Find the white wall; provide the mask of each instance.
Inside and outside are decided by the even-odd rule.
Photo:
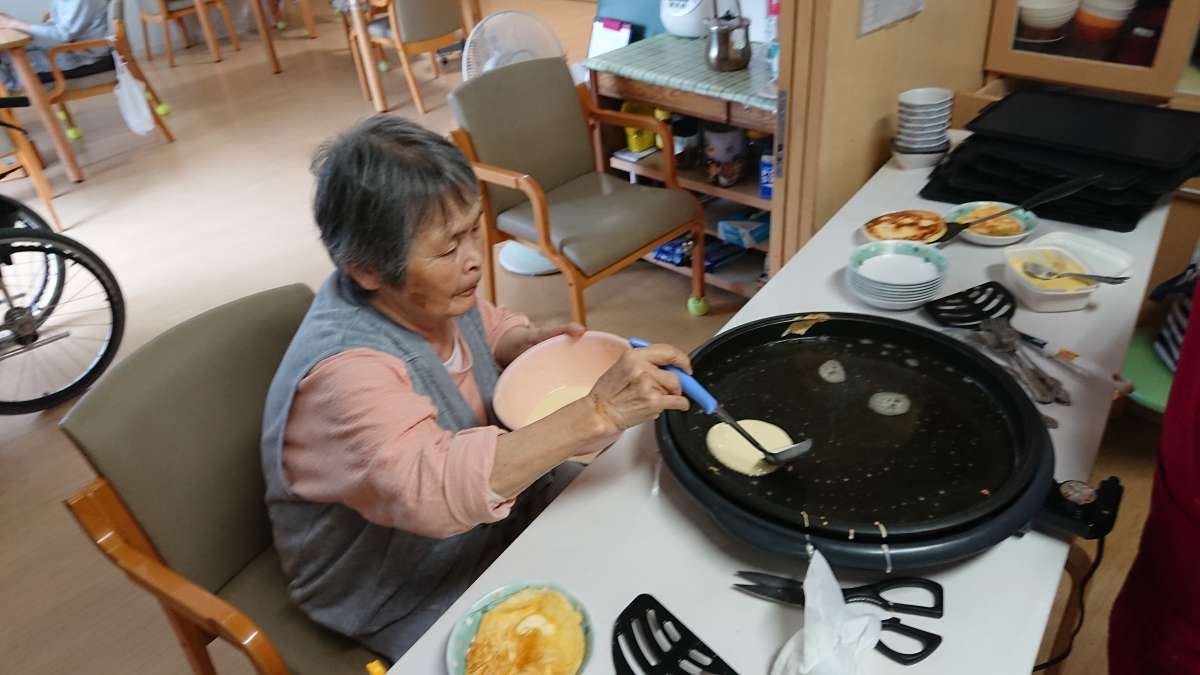
[[[766,26],[767,0],[739,0],[743,15],[751,21],[750,32],[750,40],[758,42],[762,42],[766,40],[765,30]],[[728,8],[736,12],[734,0],[718,0],[719,4],[722,9]]]
[[[27,22],[35,22],[40,21],[42,15],[49,11],[50,2],[47,0],[5,0],[4,4],[3,11]]]

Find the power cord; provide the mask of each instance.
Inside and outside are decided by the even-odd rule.
[[[1086,587],[1102,561],[1104,550],[1105,538],[1101,537],[1097,541],[1095,558],[1076,589],[1079,612],[1078,620],[1064,651],[1033,668],[1034,672],[1041,671],[1064,661],[1071,653],[1075,639],[1083,626],[1085,618],[1085,599]]]

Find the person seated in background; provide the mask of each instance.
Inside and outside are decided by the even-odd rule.
[[[526,427],[508,433],[495,424],[491,401],[499,370],[536,343],[558,334],[582,334],[580,325],[535,327],[523,316],[497,307],[476,296],[484,258],[479,183],[466,157],[447,139],[402,118],[376,115],[325,145],[313,163],[317,179],[314,213],[322,240],[336,268],[323,284],[277,370],[266,401],[261,448],[269,515],[291,598],[312,619],[397,660],[551,501],[581,468],[569,460],[581,450],[671,409],[687,410],[677,377],[658,366],[671,364],[690,371],[688,357],[673,346],[657,345],[628,352],[601,377],[587,396]]]
[[[33,69],[40,75],[43,82],[50,81],[51,64],[48,50],[65,43],[107,38],[110,33],[107,18],[107,0],[53,0],[49,20],[40,24],[30,24],[0,12],[0,29],[12,29],[29,35],[32,39],[25,52]],[[99,66],[111,71],[111,50],[107,48],[92,49],[59,53],[55,58],[56,65],[65,73]],[[23,86],[7,55],[0,54],[0,82],[9,93],[17,93]]]

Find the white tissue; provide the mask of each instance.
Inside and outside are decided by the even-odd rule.
[[[844,600],[841,588],[825,558],[817,550],[811,559],[804,582],[805,600],[803,628],[787,641],[775,659],[770,675],[857,675],[865,654],[873,649],[879,639],[881,615],[877,608],[861,603],[848,605]]]

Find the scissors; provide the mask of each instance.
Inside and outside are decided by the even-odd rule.
[[[888,579],[872,584],[843,589],[843,597],[847,603],[860,602],[874,605],[888,612],[908,614],[933,618],[942,618],[944,611],[944,593],[941,584],[928,579],[912,577]],[[739,571],[735,575],[751,583],[733,585],[737,589],[756,597],[795,606],[804,606],[805,598],[802,581],[787,577],[752,571]],[[913,665],[926,658],[936,650],[943,640],[941,636],[903,623],[896,616],[881,620],[881,631],[903,635],[917,641],[922,648],[915,652],[900,652],[886,645],[881,639],[874,648],[888,658],[903,665]],[[915,588],[929,591],[933,599],[930,605],[922,605],[894,602],[884,598],[883,593],[902,588]]]

